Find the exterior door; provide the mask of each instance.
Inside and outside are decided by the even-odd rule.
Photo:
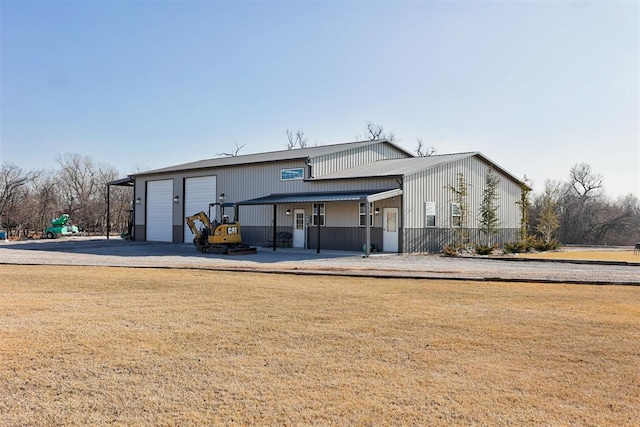
[[[293,239],[292,246],[298,248],[305,248],[305,209],[294,209]]]
[[[398,252],[399,230],[398,208],[383,208],[383,252]]]

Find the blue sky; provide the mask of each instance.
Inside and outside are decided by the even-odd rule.
[[[401,146],[414,152],[418,136],[440,153],[480,151],[517,176],[527,175],[539,191],[546,179],[567,179],[570,166],[582,161],[604,176],[608,195],[640,194],[640,13],[637,1],[374,1],[328,2],[98,1],[0,1],[0,161],[11,161],[26,169],[55,167],[58,154],[77,153],[114,166],[123,174],[212,157],[244,144],[241,154],[286,149],[286,129],[304,131],[311,145],[347,142],[364,135],[367,122],[379,124],[396,135]]]

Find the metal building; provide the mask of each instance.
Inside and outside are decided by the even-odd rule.
[[[478,152],[424,157],[419,157],[386,140],[375,140],[204,160],[131,175],[135,182],[134,231],[137,240],[160,241],[179,243],[191,242],[193,236],[185,223],[185,217],[207,209],[209,204],[221,199],[238,203],[244,242],[253,245],[263,246],[276,231],[289,231],[292,236],[291,243],[294,247],[359,251],[365,248],[388,252],[440,252],[444,244],[450,244],[457,226],[456,209],[451,188],[456,186],[459,172],[463,174],[469,185],[468,203],[470,215],[467,225],[472,234],[477,232],[477,215],[487,169],[493,169],[499,177],[498,215],[500,223],[499,242],[516,240],[519,227],[519,209],[516,203],[520,198],[522,182]]]

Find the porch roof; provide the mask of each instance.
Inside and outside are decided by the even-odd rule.
[[[367,190],[343,192],[316,192],[294,193],[280,193],[244,201],[236,203],[239,205],[271,205],[282,204],[305,203],[321,203],[351,201],[368,201],[380,200],[402,194],[402,190],[398,189],[382,190],[379,189],[375,190]]]

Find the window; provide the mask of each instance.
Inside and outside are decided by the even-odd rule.
[[[359,226],[363,227],[366,226],[366,214],[365,210],[366,206],[364,202],[360,202],[362,203],[359,203]],[[371,201],[369,204],[369,225],[373,227],[373,216],[374,212],[373,208],[373,204]]]
[[[304,211],[300,211],[296,210],[295,215],[295,229],[298,230],[304,230],[304,220],[305,218]]]
[[[452,227],[461,227],[462,223],[462,212],[461,207],[459,203],[452,203],[451,206],[452,223]]]
[[[436,225],[436,203],[434,202],[425,202],[425,227],[435,227]]]
[[[282,169],[280,170],[281,178],[279,178],[283,181],[292,180],[302,180],[304,177],[304,169],[302,168],[293,168],[291,169]]]
[[[325,225],[325,206],[324,202],[319,204],[313,204],[313,223],[312,221],[313,226],[317,226],[318,224],[318,206],[319,208],[319,223],[320,227]]]

